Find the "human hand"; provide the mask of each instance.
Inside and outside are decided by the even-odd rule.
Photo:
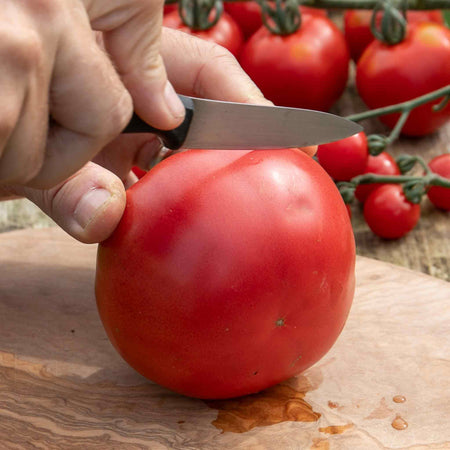
[[[159,141],[152,135],[122,135],[108,145],[90,162],[72,174],[64,181],[49,189],[39,189],[20,183],[14,183],[3,187],[3,193],[28,197],[70,234],[82,242],[98,242],[108,237],[114,229],[121,217],[125,204],[125,192],[124,185],[131,185],[136,179],[130,171],[132,165],[148,166],[149,162],[160,149]],[[170,77],[178,92],[188,95],[232,101],[258,103],[267,103],[260,92],[240,68],[235,59],[227,51],[215,45],[172,30],[164,30],[161,52]],[[149,122],[161,128],[166,126],[160,124],[165,113],[156,113],[153,106],[147,113],[136,108],[139,114]],[[152,106],[152,99],[147,99],[140,107]],[[127,87],[132,94],[137,89]],[[155,112],[155,120],[148,118]],[[175,127],[178,123],[165,128]],[[116,135],[124,125],[116,131]]]
[[[158,128],[169,129],[178,125],[183,119],[184,109],[167,79],[159,48],[163,0],[28,0],[22,1],[6,0],[2,5],[0,51],[2,66],[0,81],[3,105],[0,115],[0,184],[18,184],[41,188],[48,188],[72,175],[94,156],[125,127],[134,108],[142,118]],[[101,31],[105,50],[98,45],[93,30]],[[49,113],[52,119],[49,125]]]

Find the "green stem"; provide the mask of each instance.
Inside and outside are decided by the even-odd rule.
[[[408,182],[420,182],[427,186],[438,186],[448,188],[450,188],[450,179],[445,178],[434,173],[430,173],[422,177],[406,175],[396,175],[392,176],[375,174],[367,174],[359,175],[350,180],[353,185],[380,183],[381,184],[402,184]]]
[[[388,137],[388,143],[390,144],[394,142],[399,136],[403,127],[407,120],[411,112],[411,110],[405,110],[407,111],[403,111],[400,117],[395,126],[391,132]]]
[[[358,122],[359,121],[388,114],[408,112],[421,105],[446,96],[450,94],[450,84],[444,87],[421,96],[404,102],[389,106],[366,111],[345,117],[350,120]]]
[[[379,0],[306,0],[302,1],[303,5],[317,8],[332,9],[373,9]],[[450,0],[407,0],[407,8],[411,10],[423,10],[446,9],[450,9]],[[179,0],[166,0],[166,4],[170,4],[177,3]],[[245,1],[253,1],[251,0],[225,0],[226,2]]]

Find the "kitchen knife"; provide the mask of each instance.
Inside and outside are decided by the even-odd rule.
[[[312,110],[261,105],[246,104],[202,99],[179,95],[186,110],[185,121],[178,127],[169,131],[165,131],[153,128],[134,114],[123,133],[153,133],[159,136],[164,146],[172,150],[176,150],[180,148],[193,149],[270,149],[279,148],[302,147],[327,143],[336,141],[353,135],[363,130],[361,126],[347,119],[327,113]]]

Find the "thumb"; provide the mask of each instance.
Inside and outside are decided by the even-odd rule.
[[[43,190],[20,186],[7,186],[10,193],[28,198],[67,232],[76,239],[85,243],[98,243],[109,237],[116,227],[122,216],[126,202],[125,188],[122,182],[117,176],[98,165],[90,162],[64,182],[47,190]]]
[[[93,29],[103,32],[103,43],[133,100],[135,110],[140,117],[155,127],[163,129],[171,129],[179,125],[184,118],[185,110],[168,79],[160,52],[160,43],[164,0],[117,0],[113,2],[109,0],[84,0]]]

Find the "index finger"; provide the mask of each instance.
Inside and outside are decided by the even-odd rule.
[[[161,52],[168,76],[178,93],[191,96],[219,100],[245,103],[266,104],[272,104],[269,100],[265,99],[262,93],[250,78],[243,70],[234,56],[227,50],[217,44],[212,43],[176,30],[163,28],[161,47]]]

